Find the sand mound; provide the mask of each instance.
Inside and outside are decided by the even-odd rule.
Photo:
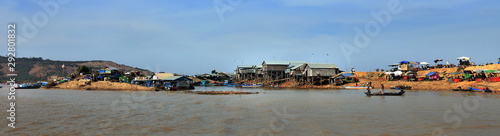
[[[86,85],[84,81],[80,80],[81,81],[71,81],[63,83],[60,84],[53,87],[47,88],[44,89],[61,89],[80,90],[104,90],[123,91],[155,91],[153,90],[155,89],[142,86],[129,84],[129,83],[109,82],[105,81],[93,82],[89,85]]]

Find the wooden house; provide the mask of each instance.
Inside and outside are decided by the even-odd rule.
[[[337,65],[336,64],[332,64],[314,63],[308,63],[310,64],[305,64],[305,69],[303,73],[305,76],[310,77],[329,77],[334,76],[340,73],[340,71]]]
[[[263,70],[263,76],[265,79],[272,80],[281,79],[285,78],[286,71],[291,67],[293,67],[297,65],[301,65],[306,63],[308,62],[302,61],[265,61],[261,64],[263,65],[262,72]]]

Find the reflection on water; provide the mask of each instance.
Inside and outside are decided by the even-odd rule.
[[[102,91],[46,90],[17,90],[17,129],[8,129],[6,119],[0,121],[6,126],[0,128],[1,134],[18,135],[137,135],[143,134],[160,135],[256,135],[261,134],[292,135],[429,135],[436,129],[442,129],[444,134],[453,135],[495,135],[499,133],[500,113],[498,106],[500,99],[500,94],[467,92],[439,91],[426,91],[408,90],[404,96],[368,97],[364,95],[362,90],[327,90],[255,89],[220,87],[200,87],[195,91],[259,91],[258,95],[198,95],[190,93],[180,92],[171,93],[165,92],[136,92]],[[443,115],[455,105],[463,104],[465,99],[474,97],[475,95],[485,99],[480,99],[477,110],[466,113],[470,115],[466,118],[456,112],[450,113],[449,117],[458,117],[462,120],[459,128],[452,128],[457,123],[453,121],[445,121]],[[8,101],[4,98],[0,100],[6,110]],[[5,95],[8,90],[4,87],[0,92]],[[2,116],[7,117],[8,112],[3,112]]]

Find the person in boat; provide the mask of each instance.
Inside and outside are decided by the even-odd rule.
[[[402,89],[401,88],[400,93],[403,93],[405,91]]]
[[[371,94],[371,91],[369,86],[367,89],[367,93],[370,94]]]
[[[381,92],[384,93],[385,93],[384,89],[384,85],[381,83],[380,82],[381,88]]]
[[[461,90],[462,89],[461,86],[456,87]]]

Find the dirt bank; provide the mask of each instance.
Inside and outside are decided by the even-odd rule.
[[[153,90],[155,89],[142,86],[129,84],[127,83],[109,82],[105,81],[93,82],[89,85],[86,85],[84,81],[71,81],[63,83],[62,83],[50,88],[40,88],[43,89],[58,89],[79,90],[98,90],[119,91],[155,91]]]
[[[500,92],[500,82],[487,82],[483,81],[479,82],[472,81],[455,83],[450,83],[446,80],[434,81],[411,81],[413,82],[405,81],[384,81],[385,76],[380,76],[383,72],[356,72],[356,74],[359,78],[360,81],[359,84],[364,83],[371,81],[376,90],[381,88],[380,83],[384,84],[385,88],[388,89],[392,86],[411,86],[415,90],[449,90],[454,89],[460,86],[463,88],[473,87],[474,88],[482,88],[487,87],[493,91]],[[318,86],[309,85],[299,86],[299,82],[290,81],[282,84],[281,85],[282,88],[287,88],[310,89],[343,89],[343,86],[326,85]],[[422,71],[418,71],[418,75],[424,75],[430,72],[448,73],[457,72],[459,68],[442,68],[438,69],[434,69]],[[495,65],[479,66],[474,66],[465,68],[465,70],[473,70],[481,68],[491,70],[500,70],[500,64],[493,64]],[[342,85],[345,86],[353,86],[356,84],[354,83]]]

